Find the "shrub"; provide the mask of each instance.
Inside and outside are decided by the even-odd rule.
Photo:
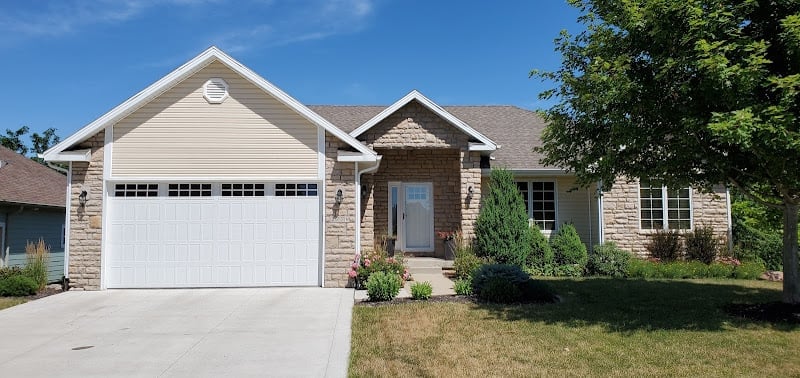
[[[526,265],[529,267],[541,269],[548,265],[553,263],[553,251],[547,239],[536,224],[535,224],[530,227],[531,239],[531,244],[530,251]]]
[[[383,272],[396,275],[402,280],[408,280],[410,276],[401,256],[387,257],[386,253],[380,250],[376,250],[368,255],[359,257],[357,261],[353,262],[348,272],[349,276],[355,280],[356,288],[363,289],[370,276],[376,272]]]
[[[578,234],[575,228],[572,224],[564,224],[552,239],[551,244],[554,257],[554,261],[557,266],[577,264],[582,270],[586,265],[588,257],[586,246],[582,243]]]
[[[531,235],[528,224],[528,217],[522,197],[515,183],[511,172],[504,169],[492,169],[490,177],[489,191],[482,197],[483,201],[475,226],[475,239],[476,253],[480,256],[488,257],[499,263],[507,263],[522,267],[526,263],[531,243]]]
[[[706,264],[712,263],[716,257],[718,252],[720,249],[720,240],[714,235],[714,231],[711,227],[705,226],[695,227],[694,232],[689,232],[684,235],[684,242],[686,251],[686,255],[688,259],[702,262]]]
[[[587,265],[587,271],[589,274],[615,277],[619,278],[625,277],[627,273],[628,267],[631,257],[630,253],[621,249],[613,242],[607,242],[595,246],[593,252],[589,257]]]
[[[36,294],[39,285],[30,277],[23,275],[12,275],[7,277],[0,279],[0,296],[24,296]]]
[[[39,239],[36,243],[27,242],[25,250],[27,259],[27,264],[25,268],[25,273],[34,280],[37,285],[37,289],[41,290],[45,288],[47,284],[47,265],[49,260],[50,248],[44,243],[43,239]]]
[[[525,272],[533,276],[551,277],[557,275],[557,267],[552,263],[548,263],[541,266],[532,266],[524,268]]]
[[[745,222],[737,220],[733,225],[734,245],[735,256],[742,261],[762,261],[767,269],[772,270],[781,271],[783,267],[782,264],[782,257],[783,241],[781,232],[771,232],[759,230],[752,226],[748,226]]]
[[[650,255],[663,261],[674,261],[680,257],[681,253],[680,235],[676,232],[671,230],[665,231],[663,230],[659,230],[650,236],[650,242],[645,246]]]
[[[577,264],[567,264],[565,265],[554,266],[553,275],[557,277],[579,277],[583,275],[584,271],[584,267]]]
[[[479,268],[482,263],[481,259],[475,255],[471,248],[459,248],[454,261],[453,264],[455,272],[457,278],[469,278],[475,270]]]
[[[628,265],[627,276],[633,278],[654,278],[655,273],[655,269],[652,262],[642,259],[632,258]]]
[[[367,293],[370,301],[387,301],[391,300],[397,296],[402,285],[401,279],[398,275],[382,271],[378,271],[371,274],[366,283]]]
[[[459,279],[455,280],[453,288],[456,294],[459,295],[469,296],[473,294],[472,289],[472,284],[471,279],[465,278],[467,279]]]
[[[712,278],[728,278],[733,276],[734,265],[720,263],[715,262],[707,266],[707,277]]]
[[[420,300],[427,300],[431,298],[432,294],[432,285],[428,282],[416,282],[411,285],[411,295],[413,299]]]
[[[0,280],[10,277],[15,276],[20,276],[25,275],[25,273],[23,269],[19,267],[15,266],[10,266],[12,267],[5,266],[7,267],[0,267]]]
[[[472,276],[472,291],[477,297],[490,302],[504,303],[536,301],[551,302],[556,298],[549,286],[535,282],[518,266],[506,264],[489,264],[481,266]]]
[[[760,262],[745,262],[740,265],[735,267],[733,273],[733,277],[739,279],[750,279],[750,280],[759,278],[766,270],[765,266]]]

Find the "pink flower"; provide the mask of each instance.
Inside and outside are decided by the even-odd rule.
[[[367,258],[366,260],[365,258],[364,265],[366,267],[370,267],[371,263],[371,261]]]
[[[351,268],[355,270],[356,269],[360,266],[359,265],[357,262],[353,262],[351,266]]]
[[[395,259],[393,257],[389,257],[387,261],[391,264],[395,263]]]
[[[357,276],[357,272],[355,270],[351,269],[352,270],[349,270],[348,274],[350,278],[355,278]]]
[[[408,280],[410,276],[410,274],[406,271],[403,275],[403,280]]]

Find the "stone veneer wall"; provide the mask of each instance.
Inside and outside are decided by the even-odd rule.
[[[384,157],[378,172],[362,176],[366,196],[362,198],[362,248],[366,250],[373,247],[376,241],[380,242],[387,233],[388,225],[388,181],[410,182],[432,182],[434,193],[434,231],[450,231],[461,230],[466,238],[474,238],[474,225],[479,210],[481,187],[480,153],[467,151],[470,137],[416,101],[412,101],[377,124],[358,138]],[[444,256],[444,244],[437,238],[435,242],[435,256]],[[473,194],[469,195],[469,187],[473,187]]]
[[[70,212],[69,265],[68,269],[71,289],[99,290],[101,286],[102,213],[103,183],[104,131],[102,131],[76,147],[77,150],[91,148],[91,162],[73,162],[70,198]],[[87,201],[85,207],[80,206],[78,199],[82,189],[87,190]]]
[[[645,246],[649,240],[649,236],[655,231],[649,230],[640,230],[640,224],[638,182],[628,182],[624,179],[617,179],[611,191],[603,193],[603,209],[604,237],[606,241],[614,241],[622,248],[630,251],[641,257],[646,257],[648,253]],[[718,236],[727,238],[729,229],[725,187],[719,186],[714,188],[714,194],[701,193],[696,190],[692,189],[693,227],[704,225],[712,227]]]
[[[325,137],[326,173],[325,212],[325,236],[324,287],[344,287],[348,285],[349,279],[347,271],[355,255],[355,195],[360,195],[355,188],[355,168],[354,163],[337,162],[337,150],[345,147],[345,143],[326,131]],[[343,189],[343,200],[341,204],[335,204],[335,197],[338,189]]]
[[[462,216],[461,211],[460,158],[459,151],[450,149],[404,149],[376,150],[383,158],[381,165],[377,172],[369,177],[365,174],[364,179],[372,189],[374,210],[374,235],[382,236],[387,234],[388,228],[388,182],[392,181],[407,182],[432,182],[433,190],[434,220],[434,231],[452,231],[461,229]],[[435,256],[444,257],[444,244],[434,235]]]
[[[447,149],[465,149],[468,145],[468,136],[416,101],[411,101],[361,135],[359,139],[365,142],[369,147],[376,149],[442,148]]]

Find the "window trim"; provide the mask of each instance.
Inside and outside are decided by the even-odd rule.
[[[397,234],[392,233],[396,219],[392,215],[392,189],[397,189],[397,216],[400,212],[400,205],[401,183],[392,181],[393,182],[388,182],[387,201],[387,216],[388,220],[387,227],[387,234],[388,236],[397,238],[399,233],[399,221],[397,227]]]
[[[320,185],[316,182],[277,182],[272,185],[273,189],[273,197],[290,198],[320,197]],[[305,185],[305,188],[299,188],[298,185]],[[300,195],[297,194],[302,191],[306,194]],[[288,188],[287,185],[293,185],[293,188]],[[309,188],[310,184],[314,186],[314,188]],[[283,188],[279,188],[278,185],[283,185]],[[277,193],[282,192],[282,195]],[[289,193],[293,193],[290,196]]]
[[[528,204],[527,212],[529,225],[537,224],[533,216],[533,209],[532,205],[533,201],[533,188],[532,190],[533,183],[553,183],[554,203],[554,229],[551,230],[547,229],[541,229],[541,232],[547,236],[558,231],[559,227],[559,220],[560,216],[559,211],[559,199],[558,180],[554,179],[550,180],[546,179],[516,179],[515,183],[527,183],[527,200]]]
[[[664,185],[661,186],[661,195],[663,218],[663,224],[662,228],[642,228],[642,209],[641,200],[642,202],[641,192],[642,184],[640,179],[637,183],[637,188],[636,192],[637,196],[637,227],[639,231],[644,232],[671,231],[686,231],[690,232],[694,230],[694,203],[693,196],[694,192],[691,186],[679,188],[682,189],[688,188],[689,192],[688,198],[689,200],[689,216],[690,227],[686,229],[679,228],[677,229],[673,229],[669,228],[669,219],[668,188]]]

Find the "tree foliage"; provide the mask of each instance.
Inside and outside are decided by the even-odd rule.
[[[44,164],[43,160],[37,156],[56,144],[60,142],[60,138],[56,133],[56,128],[48,128],[40,134],[35,132],[30,135],[30,144],[24,143],[23,137],[28,134],[30,130],[28,126],[23,126],[15,131],[6,128],[6,136],[0,136],[0,145],[26,156],[29,152],[34,155],[30,158]]]
[[[475,227],[476,238],[475,243],[478,255],[490,257],[497,263],[525,266],[526,260],[530,251],[532,235],[529,228],[527,215],[522,197],[517,188],[510,171],[503,169],[493,169],[490,176],[489,190],[483,198],[483,202]]]
[[[556,84],[556,88],[540,94],[543,99],[555,99],[557,103],[544,114],[550,125],[543,134],[543,163],[572,169],[584,186],[601,180],[607,190],[617,177],[658,179],[673,188],[690,184],[704,190],[720,183],[732,184],[753,200],[783,211],[784,235],[784,301],[800,303],[800,282],[797,271],[797,220],[800,203],[800,44],[800,1],[793,0],[569,0],[583,12],[579,19],[587,28],[575,36],[563,31],[556,41],[556,50],[562,54],[562,66],[556,71],[531,73]]]

